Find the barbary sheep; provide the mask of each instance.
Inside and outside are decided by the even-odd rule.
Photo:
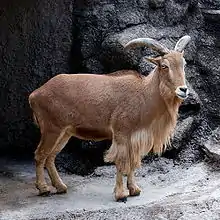
[[[134,176],[134,172],[136,168],[140,167],[142,157],[151,151],[160,154],[165,151],[177,123],[178,111],[180,104],[188,96],[188,90],[186,84],[184,68],[186,63],[183,50],[190,41],[190,37],[186,35],[177,42],[174,50],[170,50],[165,47],[155,40],[150,38],[140,38],[132,40],[125,45],[125,50],[133,48],[146,46],[158,52],[159,56],[152,58],[147,58],[147,60],[155,64],[155,68],[149,75],[145,76],[134,70],[122,70],[107,74],[59,74],[31,93],[29,97],[29,102],[32,109],[34,118],[40,129],[41,135],[41,140],[35,152],[36,170],[36,186],[39,190],[39,195],[46,195],[51,192],[45,180],[44,173],[44,167],[46,167],[53,186],[57,189],[57,193],[67,193],[67,187],[62,181],[55,167],[55,157],[64,147],[72,135],[83,140],[93,140],[97,141],[107,139],[112,140],[112,144],[105,156],[105,162],[114,162],[117,169],[115,191],[115,197],[116,201],[126,201],[128,196],[135,196],[139,195],[141,191],[135,182]],[[123,175],[127,175],[127,186],[128,190],[123,187]]]

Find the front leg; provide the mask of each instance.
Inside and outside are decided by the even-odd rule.
[[[141,191],[141,190],[137,185],[135,182],[134,171],[135,170],[131,170],[127,177],[127,187],[129,190],[129,195],[132,196],[139,196]]]
[[[118,171],[118,170],[117,168],[116,180],[115,191],[114,189],[115,194],[115,198],[117,202],[126,202],[127,200],[128,195],[129,195],[127,190],[124,188],[123,183],[123,175],[122,173]]]

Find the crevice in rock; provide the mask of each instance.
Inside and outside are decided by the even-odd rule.
[[[201,108],[200,104],[198,103],[189,103],[185,105],[181,105],[179,111],[180,114],[185,116],[182,116],[185,118],[191,116],[189,115],[193,115],[196,116],[199,112]]]
[[[76,73],[83,72],[83,65],[82,61],[83,59],[81,51],[81,43],[80,34],[80,30],[77,13],[76,12],[75,14],[73,9],[72,22],[72,43],[69,60],[70,73]],[[76,6],[76,2],[73,6],[74,9]]]
[[[186,135],[185,133],[183,138],[182,136],[181,142],[181,146],[176,147],[175,145],[175,141],[174,144],[172,141],[171,145],[172,147],[166,151],[163,155],[165,157],[169,159],[174,159],[174,160],[178,158],[178,155],[183,149],[184,148],[188,145],[189,141],[191,140],[193,136],[193,132],[195,131],[199,124],[197,121],[195,121],[190,128],[189,131],[188,130]]]

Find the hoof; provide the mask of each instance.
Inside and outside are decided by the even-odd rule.
[[[125,190],[121,191],[115,192],[115,200],[118,202],[122,202],[126,203],[127,202],[127,198],[129,195],[128,190],[123,189]]]
[[[40,191],[38,195],[44,197],[46,197],[50,195],[50,190],[46,191],[42,191],[44,192]]]
[[[57,190],[56,194],[66,194],[67,193],[67,189],[65,190]]]
[[[134,197],[135,196],[139,196],[141,192],[141,189],[139,187],[135,186],[131,186],[130,188],[129,186],[129,196]]]
[[[132,192],[129,191],[129,196],[132,197],[136,196],[140,196],[140,191]]]
[[[127,197],[122,197],[124,198],[120,198],[116,199],[117,202],[121,202],[126,203],[127,201]]]
[[[39,190],[39,194],[37,195],[42,196],[49,196],[50,194],[50,188],[46,185],[40,186],[37,184],[36,183],[36,188]]]
[[[61,184],[63,185],[55,186],[55,187],[57,190],[56,194],[63,194],[67,193],[67,186],[65,184]]]

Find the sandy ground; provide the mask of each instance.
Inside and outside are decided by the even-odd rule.
[[[127,203],[118,203],[114,201],[113,194],[114,180],[115,170],[114,166],[99,167],[92,175],[84,177],[73,175],[62,174],[62,178],[68,186],[68,193],[64,195],[53,195],[49,197],[39,197],[34,185],[35,179],[35,173],[33,164],[28,162],[20,163],[0,160],[0,220],[31,219],[90,219],[94,220],[101,219],[156,219],[160,220],[171,219],[189,220],[220,219],[220,172],[211,172],[204,163],[197,164],[191,167],[185,168],[173,164],[172,160],[161,158],[148,165],[144,165],[141,169],[137,171],[137,182],[144,192],[138,197],[129,197]]]

